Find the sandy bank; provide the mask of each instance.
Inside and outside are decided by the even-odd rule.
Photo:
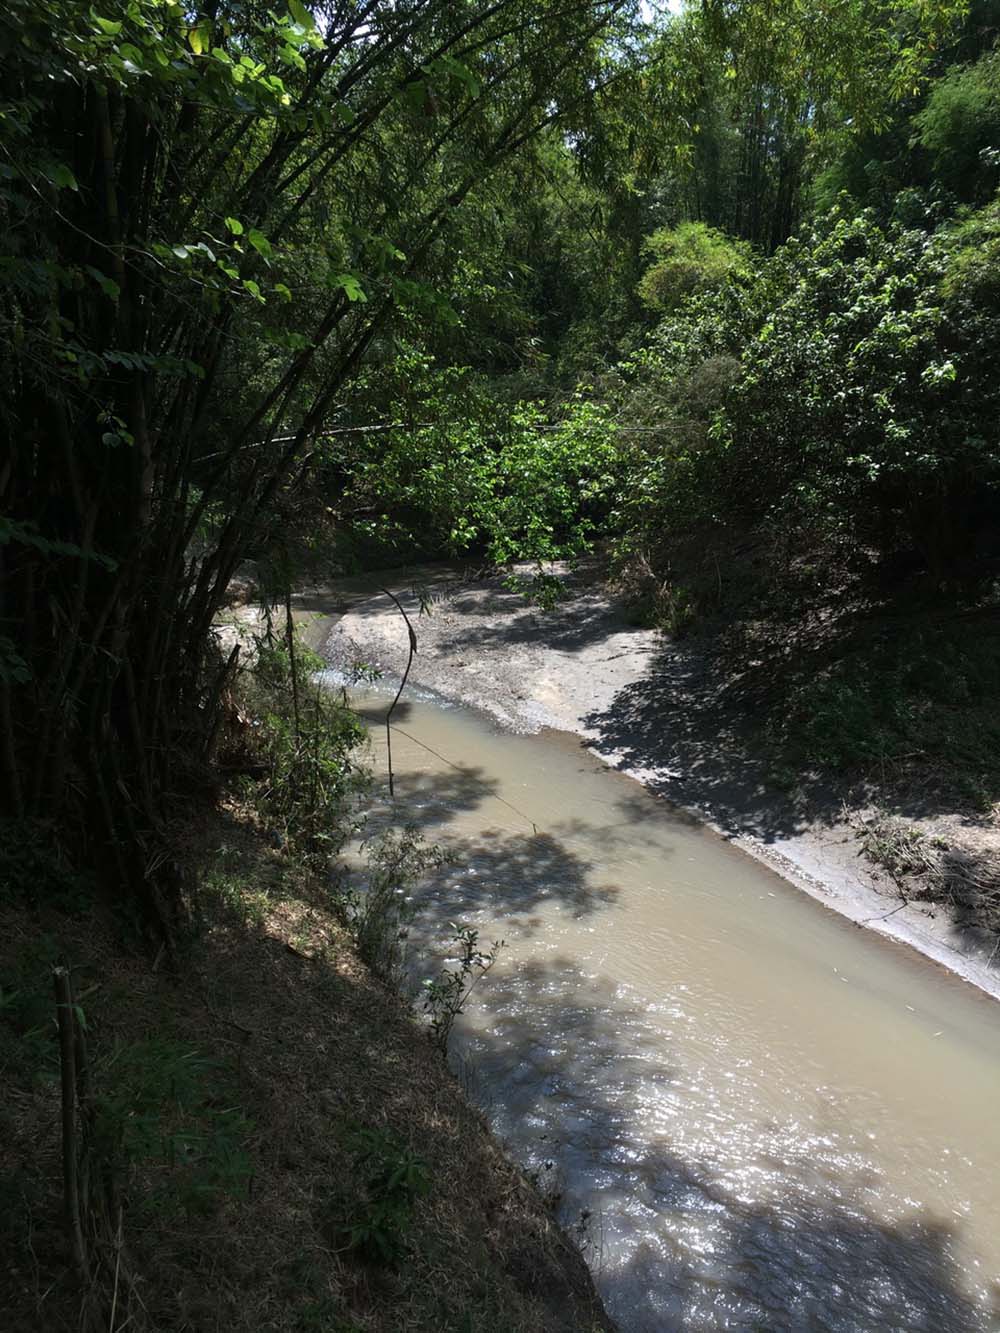
[[[765,760],[747,748],[739,719],[718,709],[711,662],[698,648],[628,624],[619,601],[591,574],[554,566],[568,594],[554,610],[541,610],[494,578],[469,581],[442,567],[427,567],[385,575],[412,619],[419,641],[410,676],[411,684],[489,713],[503,726],[530,732],[551,728],[578,735],[597,756],[669,800],[697,814],[734,844],[764,861],[829,908],[890,939],[907,945],[1000,999],[1000,972],[992,964],[993,942],[958,926],[939,906],[901,902],[893,887],[863,856],[853,825],[865,810],[856,793],[811,785],[808,797],[776,788]],[[300,596],[299,610],[312,624],[311,637],[333,666],[349,672],[358,662],[376,666],[389,678],[398,678],[406,664],[407,634],[398,612],[374,578]],[[936,812],[922,823],[933,832],[949,826],[949,812]],[[420,615],[421,595],[434,599],[431,614]]]

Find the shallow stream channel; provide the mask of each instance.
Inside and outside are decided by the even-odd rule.
[[[1000,1328],[1000,1010],[996,1002],[926,960],[839,917],[721,838],[591,755],[577,738],[553,731],[524,736],[502,731],[484,716],[426,695],[408,697],[393,714],[394,801],[376,808],[373,822],[414,823],[451,858],[419,888],[409,947],[425,971],[437,969],[451,921],[477,927],[484,942],[503,938],[506,947],[456,1026],[451,1059],[496,1132],[549,1196],[564,1227],[578,1237],[609,1311],[624,1333],[676,1330],[974,1330]],[[373,764],[385,776],[384,697],[367,694],[357,701],[371,725]]]

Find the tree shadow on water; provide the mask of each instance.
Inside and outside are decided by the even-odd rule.
[[[974,1295],[958,1259],[959,1227],[908,1199],[902,1219],[890,1221],[876,1213],[870,1189],[881,1177],[850,1145],[864,1138],[864,1126],[841,1125],[827,1150],[796,1125],[770,1122],[748,1093],[730,1109],[702,1096],[703,1069],[673,1048],[673,1023],[683,1030],[684,1014],[666,1011],[651,1023],[648,1004],[610,981],[586,975],[558,956],[493,974],[476,995],[474,1020],[463,1024],[458,1048],[489,1093],[492,1126],[556,1201],[565,1226],[589,1233],[589,1258],[603,1297],[623,1333],[664,1333],[668,1330],[815,1330],[819,1333],[980,1333],[1000,1327],[997,1290]],[[899,1215],[899,1200],[884,1212]]]
[[[774,1209],[733,1206],[715,1228],[709,1252],[665,1259],[659,1245],[642,1243],[624,1263],[598,1276],[598,1287],[609,1311],[626,1333],[664,1333],[668,1330],[738,1330],[832,1333],[985,1333],[997,1329],[1000,1310],[995,1289],[980,1303],[968,1291],[952,1251],[956,1234],[947,1226],[927,1216],[891,1225],[856,1209],[820,1207],[787,1213]]]
[[[442,843],[446,860],[439,870],[422,887],[418,895],[418,915],[414,933],[425,936],[428,942],[445,937],[452,921],[479,922],[484,933],[500,936],[513,930],[524,936],[542,930],[541,909],[554,905],[575,919],[585,918],[613,905],[620,891],[616,885],[592,883],[592,865],[550,832],[512,832],[486,829],[473,839],[463,837]]]
[[[498,780],[487,775],[483,767],[468,765],[454,765],[442,772],[421,773],[403,772],[395,776],[395,797],[389,797],[387,785],[380,791],[372,795],[366,804],[364,825],[367,838],[404,825],[417,830],[430,840],[445,832],[451,820],[477,810],[485,803],[497,797],[500,785]]]

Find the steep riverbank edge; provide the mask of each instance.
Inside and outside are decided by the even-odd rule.
[[[502,726],[524,731],[557,730],[579,737],[595,755],[700,820],[831,910],[897,944],[905,944],[995,998],[1000,998],[994,938],[956,923],[939,903],[904,902],[891,878],[865,855],[858,827],[873,813],[865,794],[833,783],[811,785],[808,801],[797,801],[769,781],[766,759],[747,752],[733,718],[713,709],[712,667],[695,648],[629,624],[620,600],[591,571],[552,566],[567,594],[554,608],[541,611],[497,577],[471,578],[450,567],[426,566],[383,575],[413,621],[419,646],[410,668],[409,685],[487,712]],[[406,628],[376,575],[302,593],[296,602],[314,642],[333,667],[348,674],[359,662],[379,669],[390,682],[402,676],[408,653]],[[965,820],[960,812],[944,809],[917,814],[913,824],[929,838],[951,836]]]
[[[80,1295],[64,1238],[60,1161],[58,1064],[53,1057],[51,965],[64,960],[73,972],[89,1047],[92,1101],[105,1125],[121,1124],[111,1162],[127,1203],[117,1221],[129,1276],[114,1287],[119,1319],[137,1329],[291,1333],[320,1328],[349,1333],[390,1333],[493,1328],[509,1333],[614,1333],[580,1251],[555,1221],[546,1200],[507,1155],[404,1001],[369,971],[332,903],[329,884],[278,849],[248,807],[227,798],[190,824],[178,853],[199,878],[192,930],[174,970],[123,946],[114,922],[97,913],[0,904],[0,1061],[7,1095],[0,1117],[0,1230],[6,1262],[0,1266],[0,1307],[9,1333],[82,1328]],[[389,1172],[412,1184],[388,1191]],[[85,1326],[109,1328],[106,1311]]]

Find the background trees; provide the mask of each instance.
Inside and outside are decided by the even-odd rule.
[[[348,1],[282,9],[119,0],[98,9],[79,0],[12,1],[0,20],[0,204],[7,243],[0,275],[4,423],[0,715],[4,810],[18,819],[52,815],[76,829],[106,873],[162,924],[176,895],[167,847],[170,801],[200,779],[226,676],[210,631],[234,569],[248,553],[287,573],[306,554],[331,568],[414,555],[539,556],[578,551],[601,537],[655,565],[668,542],[729,523],[803,535],[859,560],[901,554],[923,561],[938,585],[984,586],[996,496],[996,345],[997,13],[992,0],[974,4],[707,4],[645,23],[630,0]]]
[[[310,444],[337,419],[341,394],[397,316],[426,326],[452,317],[447,297],[433,281],[448,261],[457,211],[501,163],[578,106],[607,74],[607,34],[629,7],[619,0],[547,5],[510,0],[462,5],[426,0],[387,5],[370,0],[283,9],[224,4],[198,9],[152,0],[116,0],[100,9],[72,0],[14,1],[0,20],[4,74],[0,145],[7,255],[0,276],[0,322],[4,343],[3,582],[2,753],[5,809],[17,817],[44,815],[75,823],[106,871],[162,928],[176,894],[163,835],[169,800],[193,780],[213,726],[225,673],[210,655],[210,627],[235,567],[250,546],[261,547],[305,482]]]

